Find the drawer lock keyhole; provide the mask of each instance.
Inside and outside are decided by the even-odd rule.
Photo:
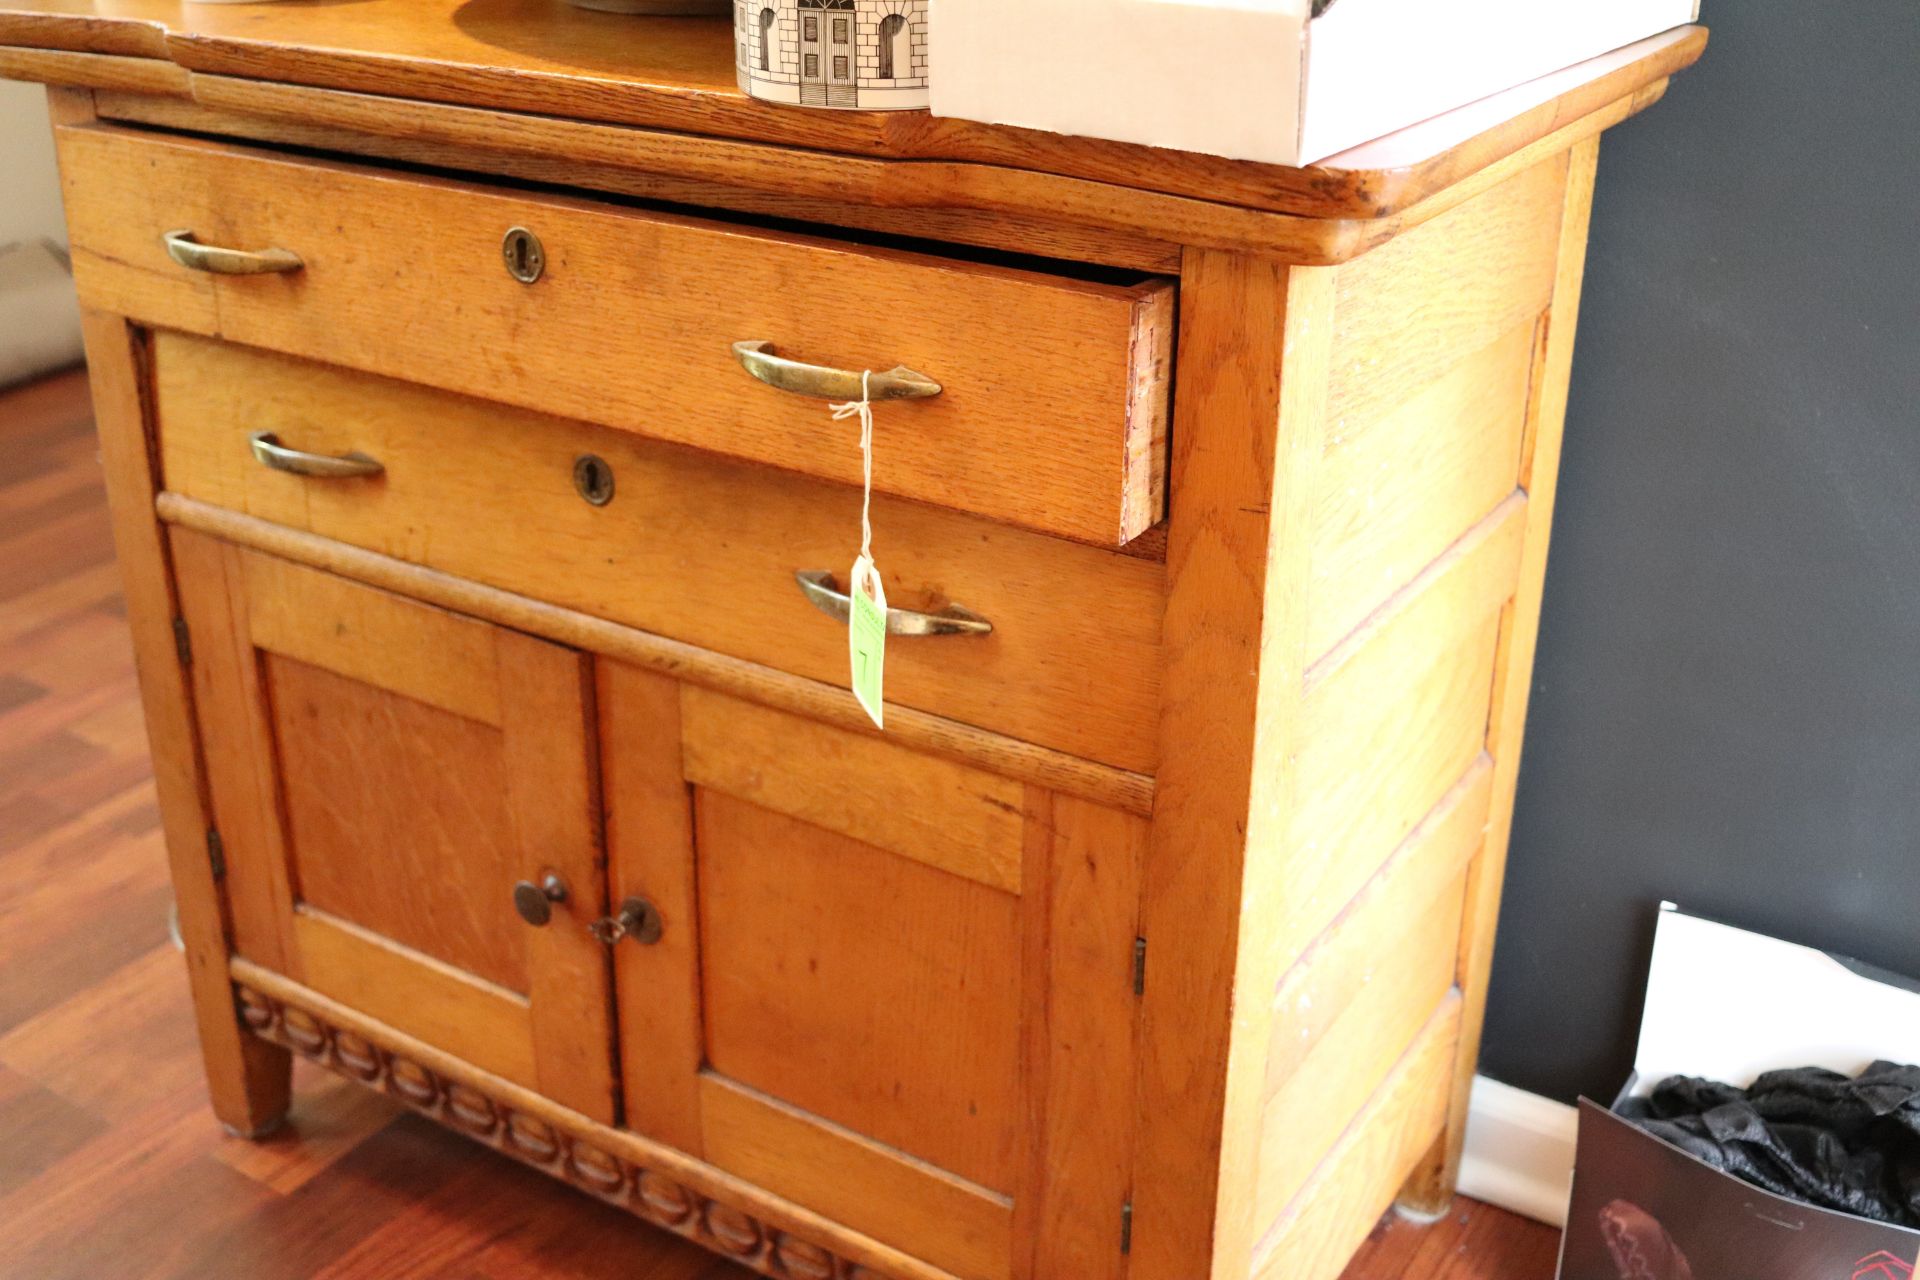
[[[502,254],[509,274],[516,280],[531,285],[541,277],[545,263],[544,248],[538,237],[525,227],[514,227],[507,232],[502,242]]]
[[[576,458],[573,468],[573,479],[577,492],[588,503],[594,506],[604,506],[611,501],[614,493],[614,478],[612,469],[608,463],[597,455],[587,454]]]

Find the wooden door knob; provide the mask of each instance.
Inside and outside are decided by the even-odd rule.
[[[566,902],[568,895],[567,885],[558,875],[549,873],[538,884],[524,880],[516,883],[513,890],[513,901],[516,911],[527,924],[537,927],[545,926],[552,918],[552,904]]]

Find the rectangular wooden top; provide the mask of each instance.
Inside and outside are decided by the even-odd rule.
[[[731,25],[723,18],[647,18],[587,11],[556,0],[355,0],[351,3],[218,4],[176,0],[0,0],[0,47],[60,50],[176,64],[191,73],[314,87],[804,148],[880,159],[959,162],[1044,173],[1277,213],[1328,219],[1379,219],[1399,212],[1585,116],[1630,98],[1697,60],[1707,40],[1704,28],[1683,28],[1554,78],[1548,94],[1520,92],[1509,107],[1468,106],[1471,136],[1446,123],[1454,114],[1312,167],[1293,168],[941,118],[921,112],[814,111],[764,104],[747,97],[735,85]]]

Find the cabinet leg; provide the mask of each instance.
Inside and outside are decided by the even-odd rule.
[[[205,1074],[212,1109],[222,1125],[236,1136],[252,1139],[263,1138],[283,1125],[290,1105],[292,1060],[289,1050],[255,1036],[243,1025],[228,974],[225,947],[195,947],[189,940],[186,957]],[[183,922],[198,912],[188,912],[183,902]]]
[[[1459,1151],[1454,1132],[1450,1130],[1441,1135],[1404,1184],[1394,1207],[1401,1217],[1424,1225],[1436,1222],[1448,1214],[1453,1204],[1458,1173]]]
[[[238,1057],[217,1069],[228,1073],[227,1079],[215,1079],[216,1068],[210,1057],[207,1063],[209,1085],[217,1118],[229,1133],[247,1139],[262,1139],[282,1127],[290,1107],[292,1055],[285,1049],[242,1033]]]
[[[126,603],[177,910],[178,939],[184,952],[213,1111],[229,1130],[247,1137],[263,1136],[282,1123],[289,1103],[291,1064],[287,1051],[252,1036],[242,1024],[228,971],[229,950],[220,889],[208,843],[212,820],[203,805],[198,749],[188,681],[173,622],[179,616],[167,546],[153,507],[157,485],[146,406],[146,358],[143,338],[133,325],[117,316],[88,311],[82,318],[91,387],[117,555],[122,569]],[[64,122],[91,117],[91,95],[54,95],[57,118]]]

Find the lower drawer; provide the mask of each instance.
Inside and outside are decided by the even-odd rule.
[[[797,571],[828,571],[842,584],[859,542],[860,491],[639,437],[202,338],[156,333],[154,370],[164,486],[168,491],[825,682],[846,682],[846,628],[811,605],[794,578]],[[992,633],[892,637],[886,675],[889,700],[1122,768],[1153,772],[1164,568],[1158,561],[1050,538],[912,502],[876,498],[873,506],[874,550],[894,608],[935,613],[956,604],[992,623]],[[302,452],[372,457],[384,468],[377,476],[316,478],[269,469],[254,458],[248,439],[261,431]],[[603,506],[586,500],[576,482],[576,463],[592,456],[612,483]]]

